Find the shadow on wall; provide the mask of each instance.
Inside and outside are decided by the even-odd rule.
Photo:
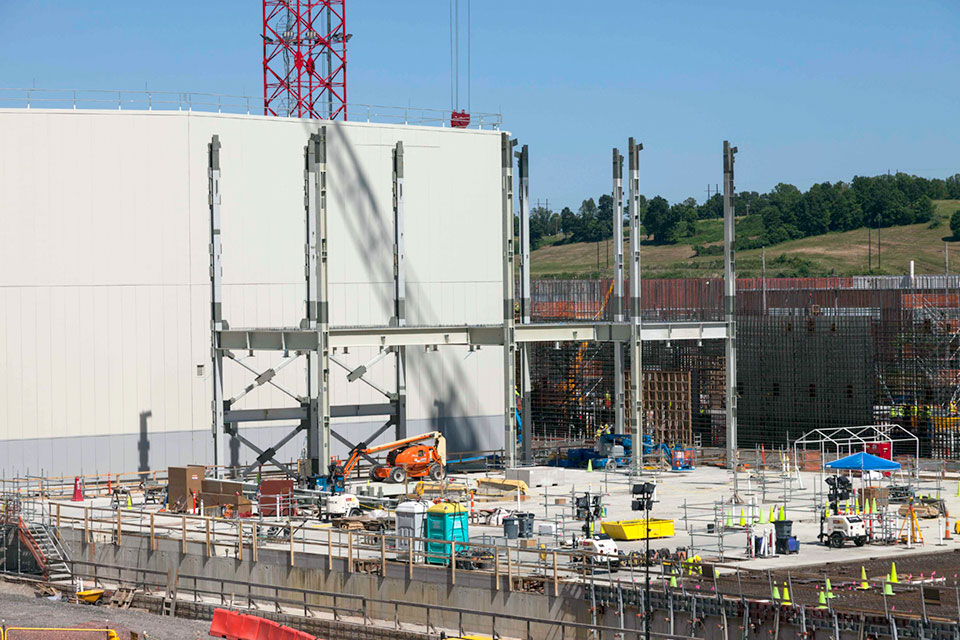
[[[138,442],[139,460],[139,466],[138,471],[145,472],[150,470],[149,456],[150,442],[148,432],[148,420],[152,415],[152,411],[146,410],[139,413],[139,438]]]

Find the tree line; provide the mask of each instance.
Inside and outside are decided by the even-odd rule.
[[[748,238],[738,232],[738,248],[744,249],[768,246],[795,239],[836,231],[848,231],[867,226],[874,228],[929,222],[935,213],[934,199],[960,199],[960,173],[944,179],[929,179],[904,173],[868,177],[856,176],[851,182],[817,183],[804,192],[792,184],[780,183],[766,193],[747,191],[736,193],[734,199],[735,216],[747,218],[738,222],[742,231],[750,231]],[[613,199],[608,193],[597,198],[584,200],[576,212],[565,206],[559,213],[543,207],[532,208],[530,223],[531,244],[535,248],[543,244],[549,236],[560,236],[555,241],[566,243],[603,241],[613,236]],[[691,197],[672,205],[660,195],[649,199],[640,195],[641,220],[647,239],[655,244],[672,244],[697,233],[697,221],[723,218],[723,196],[716,193],[701,204]],[[629,216],[629,199],[625,199],[625,215]]]

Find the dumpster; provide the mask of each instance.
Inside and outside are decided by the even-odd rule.
[[[517,513],[516,516],[519,522],[519,537],[524,538],[529,538],[534,536],[534,513]]]
[[[505,537],[509,540],[520,538],[520,526],[519,519],[514,516],[508,516],[503,519],[503,528]]]
[[[641,540],[646,538],[646,520],[627,520],[625,521],[605,521],[601,523],[602,531],[615,540]],[[662,519],[653,519],[649,520],[650,539],[669,537],[673,536],[675,532],[675,525],[674,520]]]
[[[792,533],[792,521],[788,520],[781,520],[777,521],[774,521],[775,532],[775,536],[777,539],[781,539],[790,537]]]
[[[450,542],[469,542],[468,511],[462,505],[450,502],[444,502],[431,506],[426,513],[427,562],[434,564],[449,564],[451,548]],[[455,553],[463,547],[457,545]]]

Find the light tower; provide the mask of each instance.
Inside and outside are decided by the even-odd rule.
[[[263,30],[264,115],[326,119],[346,119],[346,44],[350,37],[345,31],[345,0],[263,0]]]

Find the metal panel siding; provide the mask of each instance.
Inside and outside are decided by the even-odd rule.
[[[303,146],[316,123],[285,119],[211,114],[31,110],[0,110],[0,216],[6,233],[0,236],[0,422],[0,441],[4,441],[3,469],[38,469],[41,463],[104,470],[119,463],[126,470],[139,468],[143,456],[151,465],[179,463],[190,452],[209,449],[210,401],[208,239],[206,144],[215,132],[222,138],[224,313],[231,325],[297,325],[303,315]],[[336,122],[329,131],[330,294],[333,325],[386,324],[392,312],[391,148],[402,139],[406,152],[407,322],[497,323],[501,310],[499,133]],[[430,353],[409,349],[409,418],[430,426],[454,417],[453,425],[494,425],[493,443],[503,439],[495,418],[502,414],[499,349],[489,348],[477,353],[454,348]],[[361,382],[347,383],[341,369],[333,367],[333,403],[379,402],[383,398]],[[281,371],[276,380],[296,392],[304,392],[303,368],[297,363]],[[287,406],[290,398],[266,386],[247,396],[260,405]],[[395,373],[391,357],[372,368],[368,378],[391,390]],[[227,392],[234,393],[251,379],[236,364],[225,365]],[[370,349],[337,355],[353,368],[375,355]],[[243,361],[258,370],[278,364],[279,355],[265,354]],[[68,438],[52,445],[26,445],[27,439]],[[483,434],[463,438],[470,442],[489,439]],[[142,424],[150,447],[143,449]]]

